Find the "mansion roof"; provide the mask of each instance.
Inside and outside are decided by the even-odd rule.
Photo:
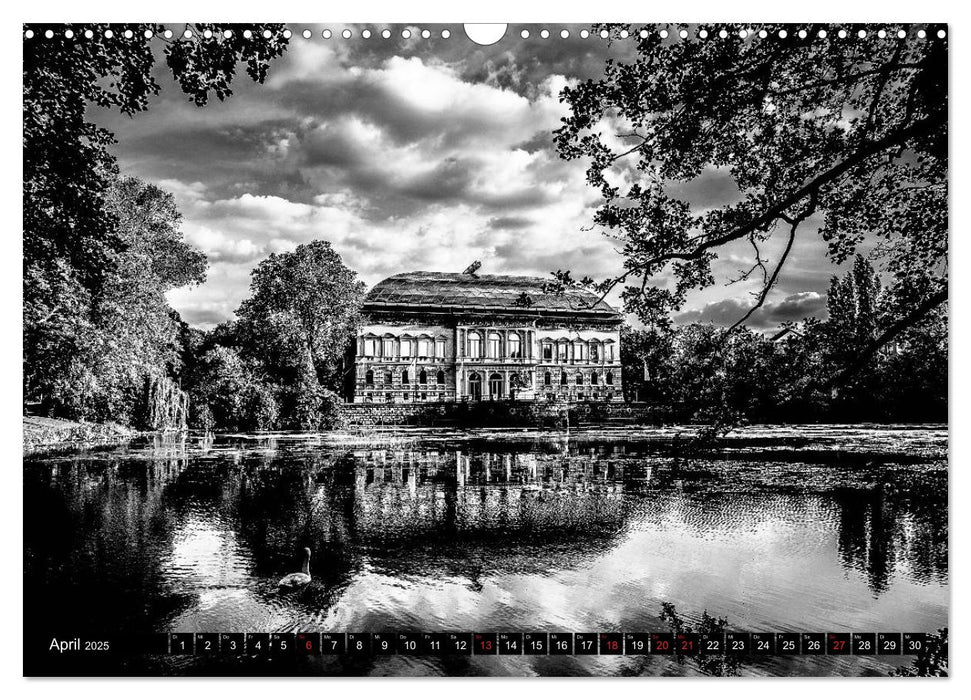
[[[472,275],[464,273],[429,272],[420,271],[393,275],[375,285],[365,298],[364,311],[378,311],[485,312],[498,312],[528,315],[565,315],[591,317],[603,320],[620,320],[620,314],[596,294],[587,290],[570,288],[559,294],[543,290],[551,280],[537,277],[493,275]],[[524,293],[530,301],[528,306],[522,303]]]

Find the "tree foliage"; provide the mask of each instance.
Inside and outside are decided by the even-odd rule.
[[[115,141],[112,134],[89,120],[89,107],[111,108],[131,116],[147,109],[151,97],[160,91],[153,69],[160,56],[185,94],[197,105],[205,105],[211,97],[228,98],[239,63],[243,63],[250,78],[262,83],[270,60],[282,54],[287,44],[279,25],[253,25],[246,39],[243,26],[192,24],[190,38],[183,35],[186,25],[174,27],[174,39],[163,39],[164,25],[133,24],[129,25],[27,25],[34,38],[25,40],[23,68],[24,220],[24,400],[42,402],[46,410],[77,417],[109,417],[123,421],[131,412],[133,399],[127,395],[134,376],[147,369],[174,368],[179,352],[173,345],[178,321],[161,296],[167,290],[202,280],[205,265],[200,253],[188,250],[177,233],[179,216],[170,197],[148,185],[118,178],[118,168],[109,148]]]
[[[57,26],[52,38],[44,37],[45,25],[28,25],[35,37],[25,41],[23,70],[24,158],[24,256],[29,271],[65,259],[83,284],[96,293],[105,275],[110,274],[110,255],[124,247],[117,233],[117,219],[106,206],[105,196],[118,169],[108,147],[115,142],[111,133],[89,121],[87,111],[90,106],[114,109],[131,116],[148,108],[149,98],[161,90],[153,74],[158,45],[175,80],[196,105],[206,105],[213,93],[219,100],[229,98],[238,63],[245,62],[248,76],[261,83],[265,78],[269,60],[283,54],[287,43],[279,25],[254,25],[252,38],[245,38],[241,26],[200,24],[192,26],[192,37],[185,38],[179,25],[172,40],[162,38],[165,26],[153,24]],[[155,33],[152,41],[144,38],[146,30]],[[110,39],[103,36],[109,28],[115,33]],[[84,30],[94,31],[91,38],[84,37]],[[132,31],[133,38],[124,38],[125,31]]]
[[[255,429],[278,428],[316,430],[339,426],[339,393],[343,377],[343,356],[359,325],[364,286],[353,271],[346,267],[328,242],[316,241],[296,247],[295,251],[271,255],[252,270],[251,295],[238,307],[236,321],[221,324],[201,339],[196,351],[201,360],[190,373],[187,383],[192,401],[193,426],[207,429]]]
[[[242,303],[237,313],[240,321],[253,336],[252,342],[271,348],[277,348],[279,361],[290,365],[298,373],[304,370],[306,357],[317,376],[318,383],[338,388],[341,376],[343,355],[349,338],[353,336],[359,324],[359,311],[366,289],[354,272],[345,266],[340,257],[326,240],[300,245],[292,252],[272,254],[260,263],[252,273],[251,296]]]
[[[752,264],[740,277],[761,281],[752,309],[762,304],[783,271],[796,236],[807,235],[805,220],[818,214],[829,258],[839,264],[854,255],[865,237],[877,241],[876,252],[893,285],[915,292],[902,295],[896,314],[908,323],[872,340],[886,343],[947,299],[947,47],[939,38],[918,39],[912,29],[903,40],[816,38],[823,26],[807,25],[804,39],[790,27],[765,25],[767,36],[739,36],[742,25],[707,27],[710,39],[666,40],[653,30],[638,39],[634,61],[607,61],[603,77],[565,88],[561,95],[571,111],[555,135],[561,157],[588,161],[587,179],[605,198],[593,220],[622,245],[625,272],[596,286],[603,295],[621,284],[626,307],[649,323],[666,322],[668,311],[681,307],[689,292],[713,285],[712,262],[721,254],[750,250]],[[736,201],[697,210],[671,187],[715,170],[729,173],[739,191]],[[767,266],[763,246],[776,236],[783,251],[771,268]],[[636,27],[610,26],[613,36],[625,28],[638,37]]]
[[[96,296],[82,286],[66,270],[50,300],[54,313],[40,325],[25,329],[39,363],[25,366],[25,381],[43,396],[47,409],[57,414],[86,419],[111,419],[127,423],[133,420],[146,377],[177,376],[181,368],[180,321],[165,299],[166,291],[205,280],[206,256],[185,243],[179,227],[181,220],[172,195],[134,178],[118,179],[105,193],[105,208],[117,221],[116,233],[124,248],[109,254],[112,272]]]
[[[947,421],[947,317],[945,309],[938,307],[852,373],[852,378],[837,390],[825,379],[859,363],[860,349],[868,346],[889,326],[896,323],[898,308],[895,296],[900,286],[882,289],[874,269],[865,258],[857,257],[851,270],[842,277],[834,277],[828,293],[828,320],[807,319],[798,324],[789,324],[776,342],[761,333],[741,328],[726,337],[724,329],[706,323],[623,330],[620,347],[627,398],[651,402],[667,410],[674,419],[733,424],[746,420],[760,422],[849,421]]]

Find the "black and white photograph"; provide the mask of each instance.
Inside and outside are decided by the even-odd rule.
[[[949,556],[949,24],[880,22],[864,24],[676,23],[578,24],[23,24],[23,47],[23,676],[428,676],[947,677],[951,603]]]

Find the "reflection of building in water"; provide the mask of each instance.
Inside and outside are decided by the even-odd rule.
[[[548,535],[581,529],[616,529],[622,526],[625,515],[624,486],[619,469],[608,460],[573,459],[524,453],[482,453],[378,450],[358,453],[356,457],[354,496],[359,528],[364,535],[407,536],[435,530],[474,534],[492,531],[513,532],[541,532]]]
[[[541,278],[421,272],[398,274],[378,283],[368,294],[362,309],[368,321],[357,338],[352,365],[353,375],[348,378],[348,398],[356,403],[397,403],[431,401],[475,401],[514,398],[533,400],[605,401],[621,399],[620,333],[621,315],[591,292],[570,288],[562,294],[550,294],[544,287],[548,281]]]

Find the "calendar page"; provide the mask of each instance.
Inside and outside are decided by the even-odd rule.
[[[948,24],[654,23],[621,24],[23,24],[23,354],[24,676],[946,676],[948,672],[948,40]]]

